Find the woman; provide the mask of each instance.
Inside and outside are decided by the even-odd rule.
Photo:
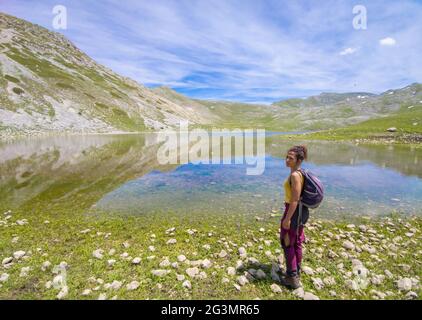
[[[281,245],[284,251],[286,266],[286,275],[282,279],[282,283],[286,286],[295,289],[301,286],[300,281],[300,270],[302,258],[302,243],[305,238],[303,229],[303,225],[307,222],[309,215],[308,207],[302,206],[301,220],[299,221],[299,203],[300,197],[304,183],[304,177],[300,170],[302,162],[307,158],[307,150],[306,146],[295,146],[288,150],[286,158],[286,166],[290,168],[290,172],[289,177],[284,181],[285,200],[285,210],[281,221],[280,236]]]

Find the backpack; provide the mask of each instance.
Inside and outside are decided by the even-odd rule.
[[[300,202],[306,207],[314,209],[318,207],[321,203],[323,199],[324,195],[324,187],[320,180],[311,172],[307,170],[300,169],[300,171],[304,177],[304,184],[302,190]]]

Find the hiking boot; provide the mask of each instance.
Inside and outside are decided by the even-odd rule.
[[[300,287],[301,287],[300,279],[298,275],[294,275],[292,276],[286,276],[282,278],[281,279],[281,284],[291,289],[296,289]]]

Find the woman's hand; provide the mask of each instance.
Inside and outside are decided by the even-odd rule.
[[[291,220],[289,219],[284,219],[282,223],[282,228],[286,230],[289,230],[290,228]]]

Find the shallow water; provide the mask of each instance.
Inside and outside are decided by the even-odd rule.
[[[198,212],[208,212],[212,214],[236,213],[253,215],[280,211],[283,203],[282,183],[289,173],[284,164],[285,151],[292,145],[283,134],[267,133],[265,152],[265,169],[262,175],[246,175],[247,164],[182,164],[160,165],[157,160],[157,151],[160,147],[156,133],[134,135],[97,135],[39,138],[27,139],[0,144],[0,202],[2,208],[32,207],[69,206],[75,207],[75,212],[95,208],[108,211],[116,211],[134,214],[146,214],[157,211],[167,211],[194,214]],[[307,142],[310,160],[302,166],[318,175],[326,188],[326,196],[322,205],[315,211],[318,215],[330,217],[341,215],[385,215],[395,211],[407,214],[422,214],[422,167],[418,162],[422,155],[422,150],[406,146],[356,145],[349,143],[319,142]]]

